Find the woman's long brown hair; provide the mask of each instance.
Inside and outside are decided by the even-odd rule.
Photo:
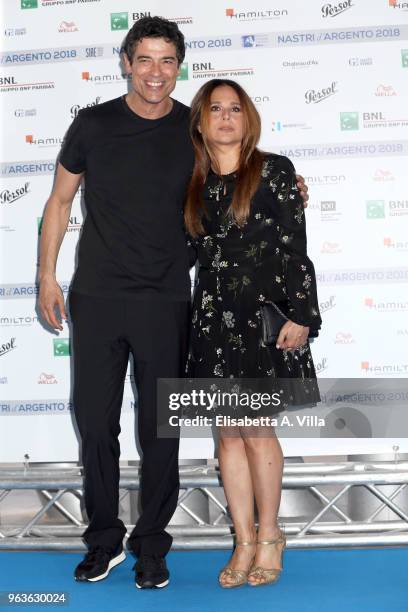
[[[257,148],[261,130],[261,121],[258,113],[251,99],[242,87],[234,81],[226,79],[213,79],[202,85],[192,101],[190,131],[195,153],[195,160],[193,172],[188,190],[184,216],[186,229],[190,235],[194,237],[203,233],[202,216],[206,213],[203,198],[203,188],[211,166],[219,173],[218,165],[207,139],[207,130],[209,119],[212,93],[218,86],[229,86],[235,91],[239,98],[244,119],[244,134],[238,166],[235,187],[231,204],[228,213],[239,225],[243,224],[249,215],[252,197],[255,193],[259,183],[261,174],[263,155]],[[202,133],[197,129],[199,125]]]

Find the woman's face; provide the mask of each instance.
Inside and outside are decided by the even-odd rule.
[[[208,125],[206,137],[209,144],[214,145],[234,145],[241,144],[243,138],[244,124],[244,117],[239,97],[233,88],[227,85],[223,85],[214,89],[211,96]]]

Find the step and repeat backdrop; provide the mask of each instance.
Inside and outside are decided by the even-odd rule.
[[[44,206],[52,187],[56,158],[66,130],[81,108],[95,106],[126,92],[129,84],[120,64],[120,46],[127,31],[139,17],[158,14],[178,23],[186,38],[187,52],[174,95],[187,105],[204,80],[220,76],[235,79],[247,89],[262,117],[262,148],[289,156],[311,189],[307,216],[309,253],[316,266],[324,328],[312,351],[320,378],[387,378],[391,388],[395,378],[407,377],[408,303],[408,189],[407,185],[408,121],[408,2],[385,0],[302,1],[188,0],[134,2],[130,0],[8,0],[2,3],[0,94],[3,133],[0,184],[1,277],[0,284],[0,461],[61,461],[78,459],[78,446],[70,401],[71,381],[70,336],[68,324],[58,336],[50,334],[42,325],[36,309],[38,249]],[[391,451],[407,446],[405,439],[331,439],[282,440],[286,454],[301,455]],[[73,274],[76,248],[85,213],[81,190],[74,201],[68,227],[58,260],[58,279],[66,295]],[[123,459],[137,458],[134,436],[135,399],[129,367],[123,403],[121,445]],[[212,440],[182,440],[182,458],[212,457]]]

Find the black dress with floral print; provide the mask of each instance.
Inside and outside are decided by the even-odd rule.
[[[309,343],[293,352],[263,345],[260,305],[265,300],[278,301],[287,300],[292,313],[290,319],[299,324],[320,329],[321,321],[319,312],[314,268],[306,252],[306,234],[303,202],[296,186],[295,169],[288,158],[273,154],[265,154],[260,184],[252,202],[250,214],[245,224],[240,227],[226,214],[231,201],[236,178],[235,174],[219,176],[210,171],[203,191],[207,214],[202,218],[205,233],[189,242],[196,252],[199,264],[198,279],[193,300],[190,348],[186,371],[188,376],[198,378],[295,378],[307,381],[308,385],[296,384],[292,405],[319,401],[317,383],[310,384],[316,377]]]

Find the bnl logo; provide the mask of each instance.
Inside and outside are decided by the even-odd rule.
[[[257,45],[256,40],[254,35],[247,35],[241,37],[242,42],[242,46],[245,48],[249,48],[256,47]]]
[[[54,356],[57,357],[61,356],[65,357],[70,355],[70,343],[69,338],[59,338],[57,339],[53,339]]]

